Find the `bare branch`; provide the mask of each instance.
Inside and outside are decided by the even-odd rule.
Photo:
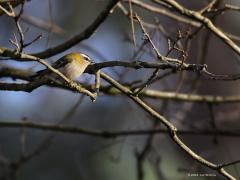
[[[28,120],[22,121],[14,121],[10,120],[12,121],[0,121],[0,128],[21,128],[21,127],[33,129],[43,130],[56,132],[63,133],[71,133],[75,134],[93,136],[103,138],[115,138],[123,136],[138,136],[154,134],[169,134],[169,131],[161,128],[157,129],[146,130],[142,129],[130,130],[108,131],[102,130],[90,129],[73,126],[65,125],[50,123],[35,123]],[[209,130],[196,130],[198,131],[190,130],[178,130],[178,134],[181,135],[196,135],[209,136],[213,136],[215,135],[215,131]],[[240,135],[239,131],[233,131],[219,130],[219,136],[228,137],[239,137]]]
[[[171,123],[164,117],[158,113],[149,106],[143,101],[139,98],[133,95],[133,93],[128,89],[123,86],[114,80],[106,74],[105,74],[101,72],[101,77],[111,84],[113,86],[117,88],[122,92],[128,96],[130,98],[137,104],[146,112],[147,112],[153,117],[166,127],[169,131],[169,133],[173,141],[186,153],[192,158],[198,162],[212,169],[217,171],[222,175],[229,179],[235,180],[236,178],[234,177],[230,174],[224,169],[223,168],[219,168],[219,166],[207,160],[200,156],[189,148],[186,144],[184,144],[182,140],[178,137],[176,127]]]
[[[82,41],[89,38],[95,31],[106,19],[111,12],[111,11],[118,2],[120,0],[111,0],[106,7],[97,17],[93,23],[84,30],[84,31],[73,37],[67,41],[57,46],[53,47],[50,48],[38,53],[34,53],[33,56],[36,56],[42,58],[47,58],[57,54],[66,50],[75,45],[81,41]]]
[[[224,42],[233,50],[239,55],[240,55],[240,47],[236,44],[221,30],[214,25],[210,19],[204,16],[199,12],[191,10],[188,9],[182,6],[177,2],[173,0],[161,0],[171,6],[180,13],[186,16],[187,17],[193,18],[199,22],[200,22],[207,28]],[[155,0],[153,1],[159,2],[159,0]]]

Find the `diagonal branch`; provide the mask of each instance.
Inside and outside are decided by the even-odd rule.
[[[165,117],[161,115],[153,109],[147,104],[138,97],[134,96],[132,92],[128,89],[123,86],[119,83],[106,74],[102,72],[101,73],[101,77],[113,86],[120,90],[121,92],[125,94],[130,98],[144,110],[161,123],[168,129],[170,136],[175,143],[186,153],[192,158],[205,166],[217,171],[222,175],[229,179],[234,180],[236,179],[224,169],[218,165],[211,162],[207,160],[200,156],[189,148],[178,136],[177,132],[177,128],[171,123]]]
[[[192,18],[197,21],[201,23],[214,34],[218,37],[224,42],[239,55],[240,55],[240,47],[229,38],[224,32],[214,25],[210,19],[202,15],[200,12],[191,10],[188,9],[179,4],[177,1],[173,0],[153,0],[156,2],[164,2],[172,7],[170,8],[176,10],[181,14],[187,17]]]
[[[30,61],[35,61],[40,63],[56,74],[62,79],[66,82],[70,89],[72,89],[78,92],[83,93],[90,97],[92,101],[95,101],[96,99],[96,94],[92,93],[78,84],[73,81],[69,79],[63,74],[61,72],[54,68],[50,65],[44,60],[34,56],[23,53],[20,53],[16,51],[12,51],[8,49],[2,48],[0,48],[0,56],[5,57],[9,57],[17,59],[26,59]],[[15,87],[16,89],[20,88],[19,90],[21,91],[21,87],[19,86],[23,85],[23,87],[29,90],[26,92],[32,92],[30,91],[42,85],[40,80],[40,84],[36,81],[35,83],[31,84],[30,83],[26,84],[17,84],[15,83],[11,84],[1,83],[0,85],[3,91],[4,90],[8,90],[12,88]],[[29,86],[30,84],[30,88]]]
[[[81,41],[82,41],[89,38],[97,29],[106,19],[111,12],[111,11],[118,2],[120,0],[111,0],[106,7],[97,17],[93,23],[87,27],[84,31],[77,35],[73,37],[67,41],[61,44],[51,48],[45,50],[41,52],[35,53],[32,55],[42,58],[48,58],[66,50],[75,45]]]

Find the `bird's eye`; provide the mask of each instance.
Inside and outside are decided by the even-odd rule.
[[[85,54],[81,54],[84,59],[90,62],[92,62],[92,59],[88,56]]]

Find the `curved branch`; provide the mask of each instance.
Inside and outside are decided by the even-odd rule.
[[[240,55],[240,47],[229,38],[224,32],[214,25],[210,19],[202,15],[200,12],[191,10],[188,9],[179,4],[177,1],[173,0],[160,0],[163,2],[164,2],[172,7],[170,8],[176,10],[181,14],[184,15],[187,17],[192,18],[197,21],[200,22],[208,29],[219,38],[227,45],[239,55]],[[156,2],[160,2],[161,1],[159,0],[155,0]]]
[[[171,6],[166,5],[165,7],[169,9],[169,10],[161,8],[158,8],[154,6],[144,2],[137,0],[131,0],[133,4],[148,11],[163,15],[164,16],[168,17],[181,23],[183,23],[189,25],[193,27],[200,28],[202,25],[202,23],[192,19],[186,16],[181,16],[177,15],[173,12],[169,11],[172,10]],[[227,36],[234,40],[238,42],[240,42],[240,37],[227,32],[224,32]],[[161,1],[152,0],[153,2],[162,3]],[[155,28],[157,26],[150,24],[147,25],[152,26]],[[125,14],[126,16],[128,12],[125,12]],[[127,2],[129,0],[124,0],[125,3],[125,1]]]
[[[87,27],[84,31],[77,35],[65,42],[61,44],[51,48],[44,50],[44,51],[32,54],[34,56],[36,56],[40,58],[48,58],[64,51],[68,49],[81,41],[82,41],[90,37],[97,29],[106,19],[115,5],[116,5],[119,0],[111,0],[106,7],[97,17],[93,23]]]
[[[7,0],[4,2],[5,1],[1,2],[0,6],[1,5],[5,6],[3,5],[6,4],[10,2],[11,6],[14,7],[18,6],[19,5],[24,1],[22,0],[17,0],[11,1]],[[3,14],[7,14],[1,9],[0,10],[0,16],[5,15]]]
[[[223,168],[218,165],[211,162],[198,155],[198,154],[193,151],[185,144],[183,142],[178,136],[177,132],[177,128],[171,123],[163,116],[149,106],[137,96],[134,96],[133,92],[126,88],[116,81],[106,74],[102,72],[101,73],[101,77],[113,86],[115,87],[130,98],[137,104],[146,112],[148,113],[157,120],[161,123],[168,129],[170,136],[175,143],[186,153],[192,158],[198,162],[212,169],[217,171],[222,175],[229,179],[234,180],[236,179]]]
[[[67,133],[73,133],[75,134],[91,136],[103,138],[113,138],[125,136],[139,136],[153,134],[169,134],[169,130],[158,128],[160,129],[149,129],[145,130],[143,129],[127,130],[109,131],[93,129],[77,127],[75,126],[65,125],[50,123],[37,123],[26,120],[24,121],[0,121],[0,128],[21,128],[21,127],[39,130],[54,131],[54,132]],[[196,131],[192,130],[178,130],[178,134],[183,135],[196,135],[211,136],[216,134],[216,132],[211,130],[200,130]],[[218,130],[218,134],[219,136],[230,137],[238,137],[240,136],[240,132],[236,131],[230,131]]]

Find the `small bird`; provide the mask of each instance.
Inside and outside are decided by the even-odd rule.
[[[72,80],[76,79],[77,78],[82,75],[83,71],[84,72],[88,65],[89,65],[93,62],[90,57],[85,54],[76,52],[74,52],[66,55],[61,58],[54,63],[53,63],[52,67],[58,70],[68,78]],[[46,69],[38,71],[36,75],[34,75],[34,77],[39,76],[46,76],[44,75],[51,77],[59,77],[55,74],[49,69]]]

